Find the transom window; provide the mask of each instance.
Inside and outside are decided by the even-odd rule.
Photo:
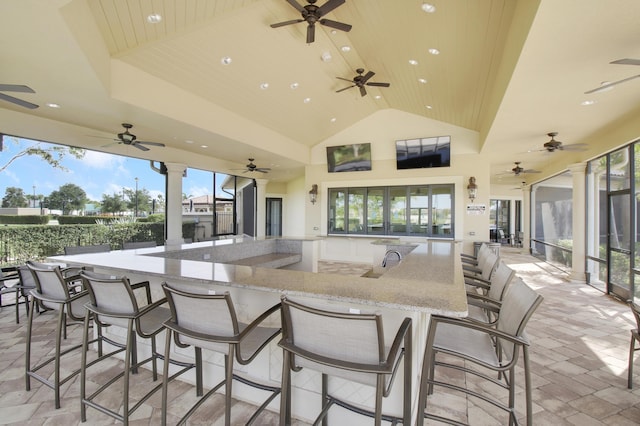
[[[453,215],[454,184],[443,184],[441,185],[428,185],[377,187],[329,188],[328,234],[399,235],[452,238],[454,234],[452,219]]]

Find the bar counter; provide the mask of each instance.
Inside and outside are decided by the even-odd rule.
[[[383,315],[385,338],[392,339],[403,318],[408,317],[413,320],[413,349],[412,406],[416,406],[422,359],[430,315],[436,314],[462,318],[468,314],[459,243],[447,241],[431,241],[420,243],[395,266],[388,268],[372,265],[375,278],[264,267],[212,262],[206,250],[223,251],[227,247],[261,241],[244,238],[186,244],[175,247],[161,247],[53,257],[49,260],[76,266],[90,267],[97,272],[127,276],[133,281],[150,280],[154,300],[163,296],[160,286],[163,281],[181,285],[186,288],[206,286],[217,291],[230,291],[240,320],[247,320],[278,301],[283,294],[332,309],[357,309],[363,312],[379,312]],[[311,422],[319,409],[319,389],[317,373],[304,371],[294,375],[293,416]],[[282,363],[281,349],[275,343],[250,365],[241,367],[241,371],[276,385],[280,382]],[[355,394],[362,399],[354,402],[370,407],[374,388],[354,391],[353,385],[336,379],[334,393],[353,400]],[[397,377],[392,394],[384,402],[385,411],[395,414],[401,413],[401,377]],[[340,424],[369,424],[371,420],[338,409],[329,417]],[[211,384],[220,376],[222,361],[220,357],[213,356],[205,361],[210,365],[204,371],[205,377],[212,376]],[[247,392],[241,387],[234,387],[234,397],[259,404],[261,396]],[[192,350],[175,349],[177,357],[192,357]],[[305,243],[315,247],[322,243],[322,239],[303,239]],[[269,408],[278,411],[280,403],[276,400]],[[204,260],[193,260],[195,253]]]

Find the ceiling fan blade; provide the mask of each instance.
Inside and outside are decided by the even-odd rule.
[[[348,82],[353,83],[353,80],[340,77],[335,77],[341,80],[347,81]]]
[[[320,22],[320,24],[339,30],[346,32],[348,32],[352,29],[352,25],[326,19],[322,19],[318,21]]]
[[[633,76],[614,82],[605,84],[597,88],[596,88],[583,93],[587,94],[596,93],[603,91],[613,86],[632,80],[636,78],[640,77],[640,74]]]
[[[610,62],[610,64],[615,64],[634,65],[640,65],[640,59],[636,59],[624,58],[626,59],[621,59],[614,61]]]
[[[273,24],[270,25],[271,28],[276,28],[288,25],[299,23],[304,21],[304,19],[294,19],[296,20],[291,20]]]
[[[360,80],[362,84],[364,84],[374,75],[376,74],[372,71],[368,71],[361,80]]]
[[[311,24],[309,24],[307,28],[307,30],[306,43],[309,44],[313,43],[315,38],[315,25]]]
[[[25,101],[2,93],[0,93],[0,99],[4,100],[11,103],[30,109],[35,109],[39,107],[39,106],[30,102]]]
[[[305,10],[304,7],[299,4],[296,0],[286,0],[287,2],[297,10],[302,13]]]
[[[360,93],[362,97],[366,96],[367,94],[366,90],[364,86],[360,86],[359,89],[360,87]]]
[[[149,148],[146,147],[136,142],[136,143],[130,144],[137,148],[143,151],[149,151]]]
[[[0,84],[0,91],[16,92],[27,93],[35,93],[35,91],[29,87],[25,85],[4,84]]]
[[[136,141],[136,144],[143,144],[152,146],[165,147],[165,144],[163,143],[154,142],[144,141]]]
[[[559,149],[574,151],[583,151],[587,150],[587,144],[581,143],[576,143],[578,144],[562,145]]]
[[[341,92],[349,89],[356,86],[355,84],[350,86],[349,86],[336,91],[336,93],[340,93]]]
[[[114,145],[120,144],[123,142],[115,141],[117,142],[108,143],[110,144],[101,145],[100,147],[108,147]]]
[[[318,9],[318,11],[321,16],[325,15],[333,10],[339,6],[345,3],[345,0],[328,0],[325,4]]]
[[[385,83],[373,82],[369,82],[371,83],[366,83],[367,86],[387,87],[391,86],[390,85],[390,83]]]

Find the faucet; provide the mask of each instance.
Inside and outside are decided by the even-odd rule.
[[[388,261],[389,256],[393,254],[397,255],[398,259],[398,261],[401,261],[402,260],[402,256],[400,252],[397,250],[388,250],[385,254],[382,264],[382,267],[386,267],[387,259]]]

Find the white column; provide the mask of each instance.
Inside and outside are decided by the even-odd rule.
[[[522,188],[523,194],[522,211],[523,219],[522,217],[523,225],[523,239],[521,243],[522,244],[521,253],[526,254],[532,253],[530,249],[531,245],[530,239],[532,234],[531,230],[535,228],[535,215],[531,215],[532,205],[535,205],[533,201],[533,195],[531,186],[525,184]]]
[[[265,237],[266,233],[266,188],[268,181],[267,179],[256,179],[256,204],[256,237]]]
[[[582,283],[586,282],[585,266],[586,260],[586,214],[585,185],[586,163],[578,163],[568,166],[572,174],[573,195],[572,199],[573,203],[572,216],[573,225],[572,228],[573,239],[572,250],[572,270],[570,278],[573,282]]]
[[[166,245],[183,243],[182,226],[182,179],[187,165],[172,163],[165,163],[167,170],[167,174],[166,215],[167,226],[166,235]]]

